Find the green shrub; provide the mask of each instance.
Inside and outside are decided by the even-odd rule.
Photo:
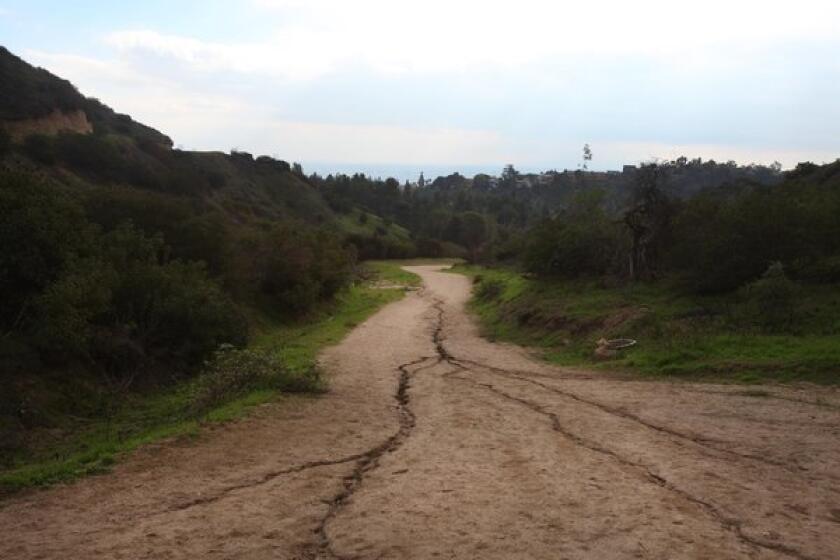
[[[190,367],[199,363],[221,343],[244,344],[247,338],[247,323],[238,308],[216,282],[208,277],[203,264],[168,260],[161,237],[148,237],[130,225],[124,225],[102,236],[83,219],[77,207],[62,199],[57,193],[41,191],[37,183],[23,183],[30,187],[23,193],[10,184],[0,191],[0,215],[5,218],[0,226],[0,238],[7,249],[0,256],[0,282],[6,327],[34,348],[50,363],[64,363],[69,359],[90,361],[99,368],[111,374],[121,374],[157,364]]]
[[[56,281],[79,256],[90,252],[95,232],[86,221],[80,208],[55,185],[49,185],[33,176],[16,173],[1,173],[0,178],[0,284],[0,324],[6,328],[21,327],[35,297]]]
[[[228,252],[230,232],[220,215],[214,212],[197,213],[194,203],[187,198],[135,189],[114,187],[91,190],[84,199],[85,209],[89,219],[109,232],[126,222],[130,222],[150,237],[162,233],[164,242],[171,249],[171,258],[189,261],[202,261],[206,263],[211,274],[217,276],[223,273]]]
[[[69,271],[49,286],[34,302],[33,313],[35,319],[36,343],[44,355],[59,356],[87,356],[97,321],[108,311],[112,302],[112,292],[116,279],[113,270],[97,259],[86,259],[71,266]]]
[[[204,266],[200,263],[163,260],[165,248],[160,238],[148,238],[130,226],[124,226],[106,235],[103,242],[106,258],[115,271],[111,309],[103,326],[127,335],[142,351],[145,358],[158,362],[167,361],[189,365],[198,364],[221,343],[244,344],[247,339],[247,322],[237,307],[219,285],[208,277]]]
[[[260,260],[249,264],[257,271],[260,292],[279,310],[297,314],[304,313],[319,301],[331,298],[351,280],[355,254],[353,250],[343,247],[338,237],[326,231],[320,231],[300,224],[278,227],[257,239],[254,256]]]
[[[622,245],[622,238],[616,226],[604,220],[597,220],[590,222],[566,222],[561,218],[547,222],[532,231],[525,249],[524,263],[528,271],[547,275],[557,275],[571,278],[583,276],[611,274],[618,269],[617,256]]]
[[[23,144],[23,152],[37,162],[48,165],[55,163],[56,159],[56,155],[55,146],[52,138],[42,134],[33,134],[26,137]]]
[[[202,414],[234,397],[244,395],[251,391],[261,389],[272,389],[289,392],[302,392],[317,391],[322,388],[322,381],[318,370],[313,368],[298,372],[289,369],[278,356],[267,351],[247,350],[238,350],[229,345],[223,345],[216,351],[211,360],[207,362],[204,371],[193,385],[192,407],[195,414]]]
[[[484,302],[492,301],[498,299],[504,291],[505,285],[503,281],[496,279],[482,280],[477,285],[475,294],[477,299]]]
[[[798,286],[788,278],[781,263],[777,262],[770,266],[761,278],[744,286],[740,291],[740,304],[737,312],[741,319],[751,324],[770,331],[783,331],[794,323],[797,307]]]
[[[56,157],[64,164],[75,170],[105,179],[113,179],[119,177],[119,172],[124,169],[125,163],[122,156],[113,143],[105,136],[98,134],[82,134],[65,132],[57,135],[53,141]]]
[[[526,270],[539,274],[574,278],[582,276],[600,276],[614,274],[625,264],[620,255],[626,251],[627,237],[621,226],[605,209],[605,193],[597,189],[577,194],[567,208],[553,219],[547,219],[529,232],[525,241],[523,260]]]

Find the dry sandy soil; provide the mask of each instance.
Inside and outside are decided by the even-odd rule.
[[[428,266],[411,268],[422,276],[426,287],[379,312],[321,358],[331,377],[331,392],[319,398],[291,398],[261,408],[248,419],[207,431],[196,441],[171,441],[135,452],[108,474],[0,502],[0,558],[155,558],[368,558],[375,559],[482,558],[836,559],[840,551],[840,393],[822,388],[750,387],[645,382],[547,366],[518,348],[483,341],[463,310],[470,290],[468,279]]]

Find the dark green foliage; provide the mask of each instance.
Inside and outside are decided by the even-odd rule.
[[[444,233],[444,240],[450,241],[464,246],[468,251],[472,262],[477,259],[479,249],[488,239],[490,235],[489,228],[484,216],[477,212],[473,211],[469,211],[453,216]]]
[[[416,257],[418,253],[416,245],[411,243],[385,237],[385,229],[379,226],[373,236],[357,234],[351,234],[346,237],[347,243],[353,246],[360,260],[403,259]],[[426,253],[419,253],[425,256],[433,256]]]
[[[805,166],[792,173],[782,185],[769,188],[749,188],[729,193],[718,191],[706,192],[684,203],[675,219],[673,244],[670,250],[670,268],[684,276],[686,285],[694,290],[711,293],[731,291],[761,276],[771,263],[779,261],[792,276],[816,281],[822,277],[831,281],[830,263],[840,255],[840,222],[836,218],[840,210],[840,178],[831,171],[840,168],[840,162],[805,173]]]
[[[3,173],[0,177],[0,282],[0,322],[5,330],[18,328],[25,311],[32,305],[32,299],[45,290],[63,274],[71,264],[91,251],[93,231],[79,207],[55,185],[49,185],[31,176],[14,173]]]
[[[762,277],[744,286],[738,293],[741,298],[740,307],[738,313],[740,319],[770,332],[784,332],[794,324],[797,311],[797,297],[800,291],[799,287],[788,278],[781,263],[777,262],[769,267]]]
[[[34,176],[7,173],[0,178],[0,239],[4,250],[0,256],[0,279],[3,331],[8,334],[4,348],[16,345],[31,349],[19,356],[37,354],[47,368],[71,362],[85,363],[109,376],[130,377],[165,366],[173,372],[191,370],[221,343],[242,344],[247,340],[248,325],[229,294],[208,275],[206,263],[244,301],[266,304],[281,314],[302,314],[323,300],[331,298],[351,280],[356,252],[343,246],[339,236],[301,224],[272,226],[266,229],[244,228],[234,236],[215,212],[199,213],[189,200],[120,188],[90,190],[84,197],[85,208],[59,187]]]
[[[121,224],[129,221],[148,235],[162,234],[171,252],[170,257],[187,261],[201,261],[206,264],[209,272],[215,276],[223,274],[231,240],[229,228],[221,214],[182,196],[169,196],[159,193],[128,188],[113,187],[92,189],[84,198],[86,212],[90,219],[107,231],[113,230]]]
[[[222,342],[241,344],[247,339],[247,326],[236,306],[218,284],[209,279],[202,264],[172,260],[161,236],[150,237],[125,224],[104,235],[88,221],[79,205],[55,186],[33,176],[5,173],[0,178],[0,270],[3,337],[37,351],[46,364],[58,364],[75,361],[89,363],[101,371],[118,375],[132,375],[160,364],[188,368],[198,363]],[[7,361],[4,366],[15,367]]]
[[[110,309],[103,328],[110,328],[115,336],[107,337],[112,341],[118,336],[126,336],[128,345],[139,350],[142,358],[191,366],[197,364],[220,344],[225,342],[241,345],[247,340],[247,323],[227,294],[222,291],[219,285],[209,279],[202,264],[165,260],[162,239],[149,239],[130,227],[124,226],[106,235],[102,241],[105,257],[115,271],[115,281],[111,290],[113,296]]]
[[[95,99],[83,97],[69,81],[59,78],[44,69],[31,66],[4,48],[0,46],[0,120],[15,121],[40,118],[56,112],[64,112],[83,111],[98,134],[121,134],[132,138],[141,144],[153,144],[171,147],[172,143],[170,139],[156,130],[136,122],[126,115],[116,113],[111,109]]]
[[[495,300],[499,298],[503,292],[505,287],[503,281],[496,279],[480,280],[480,277],[475,277],[479,280],[476,282],[475,295],[478,300],[484,302]]]
[[[305,312],[319,301],[331,298],[350,281],[355,253],[343,247],[338,238],[328,232],[316,230],[299,224],[277,226],[258,240],[259,263],[255,263],[258,268],[260,294],[269,300],[277,310],[299,313]]]
[[[12,147],[12,138],[6,130],[0,126],[0,157],[1,157],[10,151]]]
[[[197,364],[223,341],[240,345],[247,339],[247,324],[227,294],[215,283],[209,280],[201,264],[165,260],[162,238],[147,238],[130,226],[123,226],[98,239],[97,255],[74,263],[36,299],[29,322],[37,345],[43,354],[53,360],[71,358],[90,360],[108,374],[126,375],[161,364],[188,368]]]
[[[632,280],[647,280],[662,276],[678,277],[687,291],[707,294],[731,292],[761,277],[771,263],[780,262],[793,280],[816,282],[836,282],[840,275],[836,262],[840,255],[840,173],[840,162],[825,166],[801,166],[787,176],[784,182],[776,186],[738,185],[703,191],[686,200],[677,200],[667,194],[673,181],[672,170],[656,166],[644,167],[637,171],[638,189],[622,211],[610,211],[608,198],[602,190],[581,191],[556,216],[531,229],[526,239],[523,263],[527,270],[545,275],[576,276],[611,276]]]
[[[610,219],[602,207],[603,193],[594,191],[578,195],[573,205],[554,219],[546,220],[539,226],[533,229],[526,244],[523,262],[528,271],[542,274],[569,277],[608,275],[618,273],[623,263],[621,257],[627,242],[618,223]]]
[[[656,164],[649,164],[641,167],[636,174],[636,184],[633,191],[629,208],[624,211],[622,220],[630,239],[630,250],[628,275],[632,280],[656,278],[660,273],[662,256],[672,240],[672,223],[675,212],[674,203],[666,191],[669,171],[669,167]]]
[[[34,68],[4,48],[0,46],[0,120],[12,120],[42,117],[51,113],[55,110],[68,111],[82,109],[83,98],[69,81],[58,78],[41,68]]]
[[[840,284],[840,254],[832,256],[826,257],[800,269],[800,276],[807,281],[826,284]]]
[[[57,158],[63,163],[74,169],[87,174],[98,174],[104,177],[112,177],[122,164],[119,152],[115,146],[102,135],[92,134],[63,133],[56,136],[54,140]]]
[[[22,148],[24,153],[37,162],[47,165],[55,163],[57,159],[55,147],[55,144],[52,138],[42,134],[33,134],[25,137]]]
[[[93,124],[95,133],[102,135],[113,134],[126,136],[135,141],[139,147],[146,151],[152,152],[159,148],[167,150],[172,147],[172,140],[167,136],[152,128],[135,121],[127,115],[118,113],[94,98],[83,98],[82,107],[88,118]]]

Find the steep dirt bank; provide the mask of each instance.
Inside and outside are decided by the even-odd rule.
[[[22,141],[26,136],[34,134],[55,135],[61,132],[71,132],[85,134],[93,133],[93,128],[84,111],[62,112],[57,110],[46,116],[33,119],[0,122],[0,127],[4,128],[15,141]]]
[[[194,442],[176,442],[142,450],[109,474],[0,503],[0,557],[19,558],[552,558],[834,558],[840,547],[840,395],[830,390],[769,388],[745,392],[738,387],[640,382],[554,368],[531,360],[523,350],[482,340],[463,310],[470,286],[465,278],[428,266],[416,268],[427,288],[383,309],[322,358],[332,377],[330,394],[263,407],[253,418],[210,432]]]

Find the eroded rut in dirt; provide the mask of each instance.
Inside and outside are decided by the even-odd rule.
[[[0,558],[278,558],[282,559],[561,558],[792,558],[810,560],[835,558],[840,546],[840,488],[836,464],[840,464],[840,394],[826,389],[770,387],[761,389],[769,398],[749,397],[735,387],[628,381],[599,374],[548,367],[519,349],[482,340],[463,309],[471,288],[465,278],[428,266],[411,268],[423,277],[425,287],[378,313],[322,358],[331,376],[331,392],[320,398],[293,398],[260,409],[253,417],[207,433],[196,442],[173,442],[139,451],[109,474],[0,503]]]
[[[477,367],[497,375],[508,376],[537,386],[543,389],[599,409],[616,416],[629,419],[651,429],[704,446],[719,452],[727,453],[777,466],[787,467],[787,465],[758,456],[712,447],[707,439],[688,435],[647,422],[637,416],[550,386],[526,377],[522,371],[509,371],[471,360],[462,360],[450,353],[445,347],[442,333],[444,329],[445,314],[442,302],[436,300],[433,306],[438,311],[438,321],[433,337],[439,361],[444,361],[457,368],[445,376],[449,378],[467,382],[490,391],[499,396],[519,404],[549,420],[553,430],[578,445],[606,456],[626,466],[637,470],[643,480],[664,488],[693,504],[697,505],[727,530],[731,531],[743,542],[755,548],[762,548],[778,552],[790,557],[802,560],[811,560],[811,557],[794,548],[781,543],[768,542],[745,535],[741,529],[742,521],[738,519],[727,517],[714,505],[677,487],[661,476],[651,471],[648,466],[628,459],[611,450],[587,440],[563,427],[558,416],[533,402],[507,393],[496,388],[493,384],[476,382],[472,378],[456,375],[460,373],[470,373],[470,367]]]
[[[327,525],[339,512],[345,502],[361,487],[366,473],[378,466],[378,459],[384,454],[396,451],[408,436],[415,425],[415,416],[409,405],[410,397],[408,392],[412,374],[420,371],[424,368],[419,368],[411,372],[409,368],[424,363],[432,358],[424,357],[398,366],[399,378],[397,390],[394,396],[397,406],[397,412],[399,420],[399,428],[397,432],[381,444],[366,452],[361,456],[352,472],[344,481],[344,489],[331,500],[329,509],[316,528],[320,553],[331,558],[343,558],[334,551],[327,532]]]

